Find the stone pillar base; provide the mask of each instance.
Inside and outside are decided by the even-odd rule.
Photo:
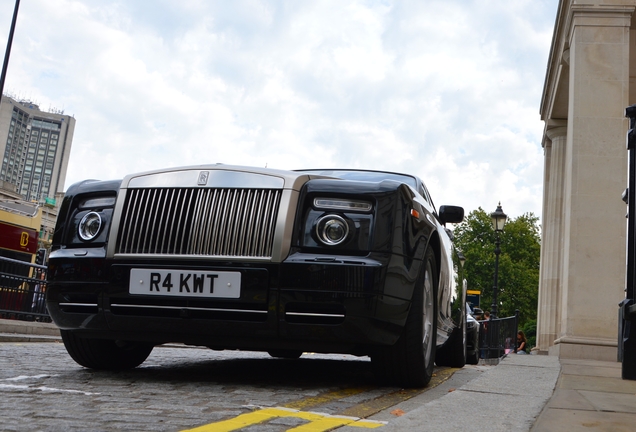
[[[555,344],[549,348],[549,355],[553,355],[565,359],[582,359],[617,362],[617,341],[602,339],[598,339],[571,337],[561,337],[555,341]]]

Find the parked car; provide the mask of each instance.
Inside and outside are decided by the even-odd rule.
[[[466,362],[474,365],[478,364],[479,360],[479,330],[480,326],[477,320],[474,315],[475,313],[470,307],[469,305],[466,305],[467,313],[467,358]]]
[[[350,170],[321,170],[287,171],[219,165],[164,169],[129,176],[120,181],[86,181],[75,184],[67,190],[59,213],[49,260],[48,309],[62,336],[67,351],[78,364],[94,369],[124,369],[139,366],[158,343],[177,342],[219,349],[262,350],[276,357],[297,358],[304,352],[345,353],[371,357],[374,370],[384,381],[417,388],[430,382],[437,350],[438,364],[465,363],[465,337],[451,337],[465,332],[466,319],[452,320],[451,303],[455,297],[453,247],[444,224],[462,222],[463,208],[445,205],[436,210],[427,188],[418,177],[398,173]]]

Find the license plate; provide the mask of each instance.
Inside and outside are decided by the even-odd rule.
[[[156,270],[152,269],[132,269],[130,275],[129,294],[208,298],[240,298],[241,272],[212,271],[191,271],[167,269]]]

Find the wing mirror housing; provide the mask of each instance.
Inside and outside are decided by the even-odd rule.
[[[441,224],[451,223],[459,223],[463,221],[464,215],[464,211],[463,207],[457,206],[446,205],[442,205],[439,210],[438,218]]]

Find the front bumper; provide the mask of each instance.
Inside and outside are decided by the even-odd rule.
[[[400,334],[408,313],[414,281],[404,276],[404,272],[390,271],[391,256],[329,260],[309,255],[293,255],[281,264],[185,261],[178,264],[139,260],[111,260],[94,256],[79,257],[61,253],[50,258],[47,305],[53,321],[63,330],[70,330],[87,337],[151,342],[157,344],[173,342],[207,346],[218,349],[269,350],[276,349],[295,349],[304,351],[349,353],[362,355],[370,353],[374,348],[394,344]],[[241,272],[241,293],[238,299],[206,299],[134,295],[129,294],[130,270],[134,268],[176,268],[185,269]]]

